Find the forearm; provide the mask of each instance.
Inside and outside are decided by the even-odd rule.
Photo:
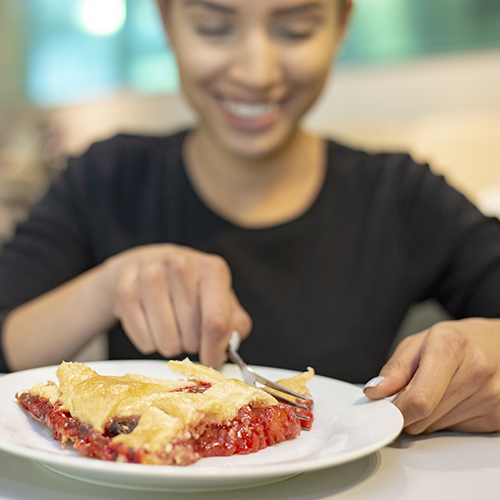
[[[57,363],[64,359],[68,359],[93,337],[108,330],[116,321],[112,313],[111,298],[103,277],[104,266],[98,266],[61,286],[13,310],[5,319],[2,336],[2,346],[5,358],[11,370],[18,370]]]

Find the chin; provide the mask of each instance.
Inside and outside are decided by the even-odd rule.
[[[255,160],[264,159],[272,156],[282,148],[281,144],[278,145],[274,144],[261,144],[247,143],[243,145],[231,145],[227,148],[235,157],[239,157],[241,159],[251,160]]]
[[[292,131],[274,130],[270,130],[269,132],[260,134],[242,134],[238,132],[234,132],[225,134],[221,134],[221,142],[224,148],[232,154],[243,159],[252,160],[262,159],[273,155],[279,152],[286,145],[293,135]]]

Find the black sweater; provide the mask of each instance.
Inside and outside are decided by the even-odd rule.
[[[416,164],[405,154],[368,154],[329,141],[327,178],[317,200],[305,214],[290,222],[266,229],[247,229],[233,225],[208,209],[193,190],[183,166],[181,150],[186,131],[167,137],[119,136],[92,146],[82,157],[70,159],[67,170],[63,171],[0,256],[0,306],[3,318],[9,310],[67,281],[124,249],[152,243],[171,242],[224,256],[232,270],[235,292],[255,323],[252,333],[240,349],[248,363],[302,370],[311,365],[320,374],[360,383],[378,374],[403,317],[413,303],[429,298],[438,299],[453,317],[500,317],[500,222],[483,216],[471,203],[423,165]],[[143,358],[127,338],[119,326],[108,334],[110,359]],[[8,370],[0,352],[0,371]]]

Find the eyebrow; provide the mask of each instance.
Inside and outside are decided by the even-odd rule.
[[[322,10],[323,6],[320,2],[313,1],[294,6],[275,9],[272,13],[273,16],[279,16],[296,15],[316,10]],[[236,14],[237,10],[231,7],[207,0],[188,0],[186,3],[186,7],[197,6],[203,7],[218,12],[228,14]]]
[[[207,0],[188,0],[186,3],[186,7],[198,6],[202,7],[218,12],[228,14],[236,14],[236,9],[214,2]]]
[[[315,1],[304,3],[296,6],[280,8],[273,11],[273,16],[281,16],[294,15],[306,13],[316,10],[323,10],[323,4]]]

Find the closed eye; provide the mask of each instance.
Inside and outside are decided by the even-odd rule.
[[[216,24],[212,25],[199,25],[195,26],[195,31],[199,34],[204,36],[213,37],[219,37],[231,35],[234,33],[234,28],[232,24],[221,24],[219,25]]]
[[[318,29],[323,23],[323,19],[319,17],[315,17],[313,18],[309,18],[305,20],[289,20],[275,23],[271,30],[274,36],[290,41],[307,39],[313,37],[316,33]]]

